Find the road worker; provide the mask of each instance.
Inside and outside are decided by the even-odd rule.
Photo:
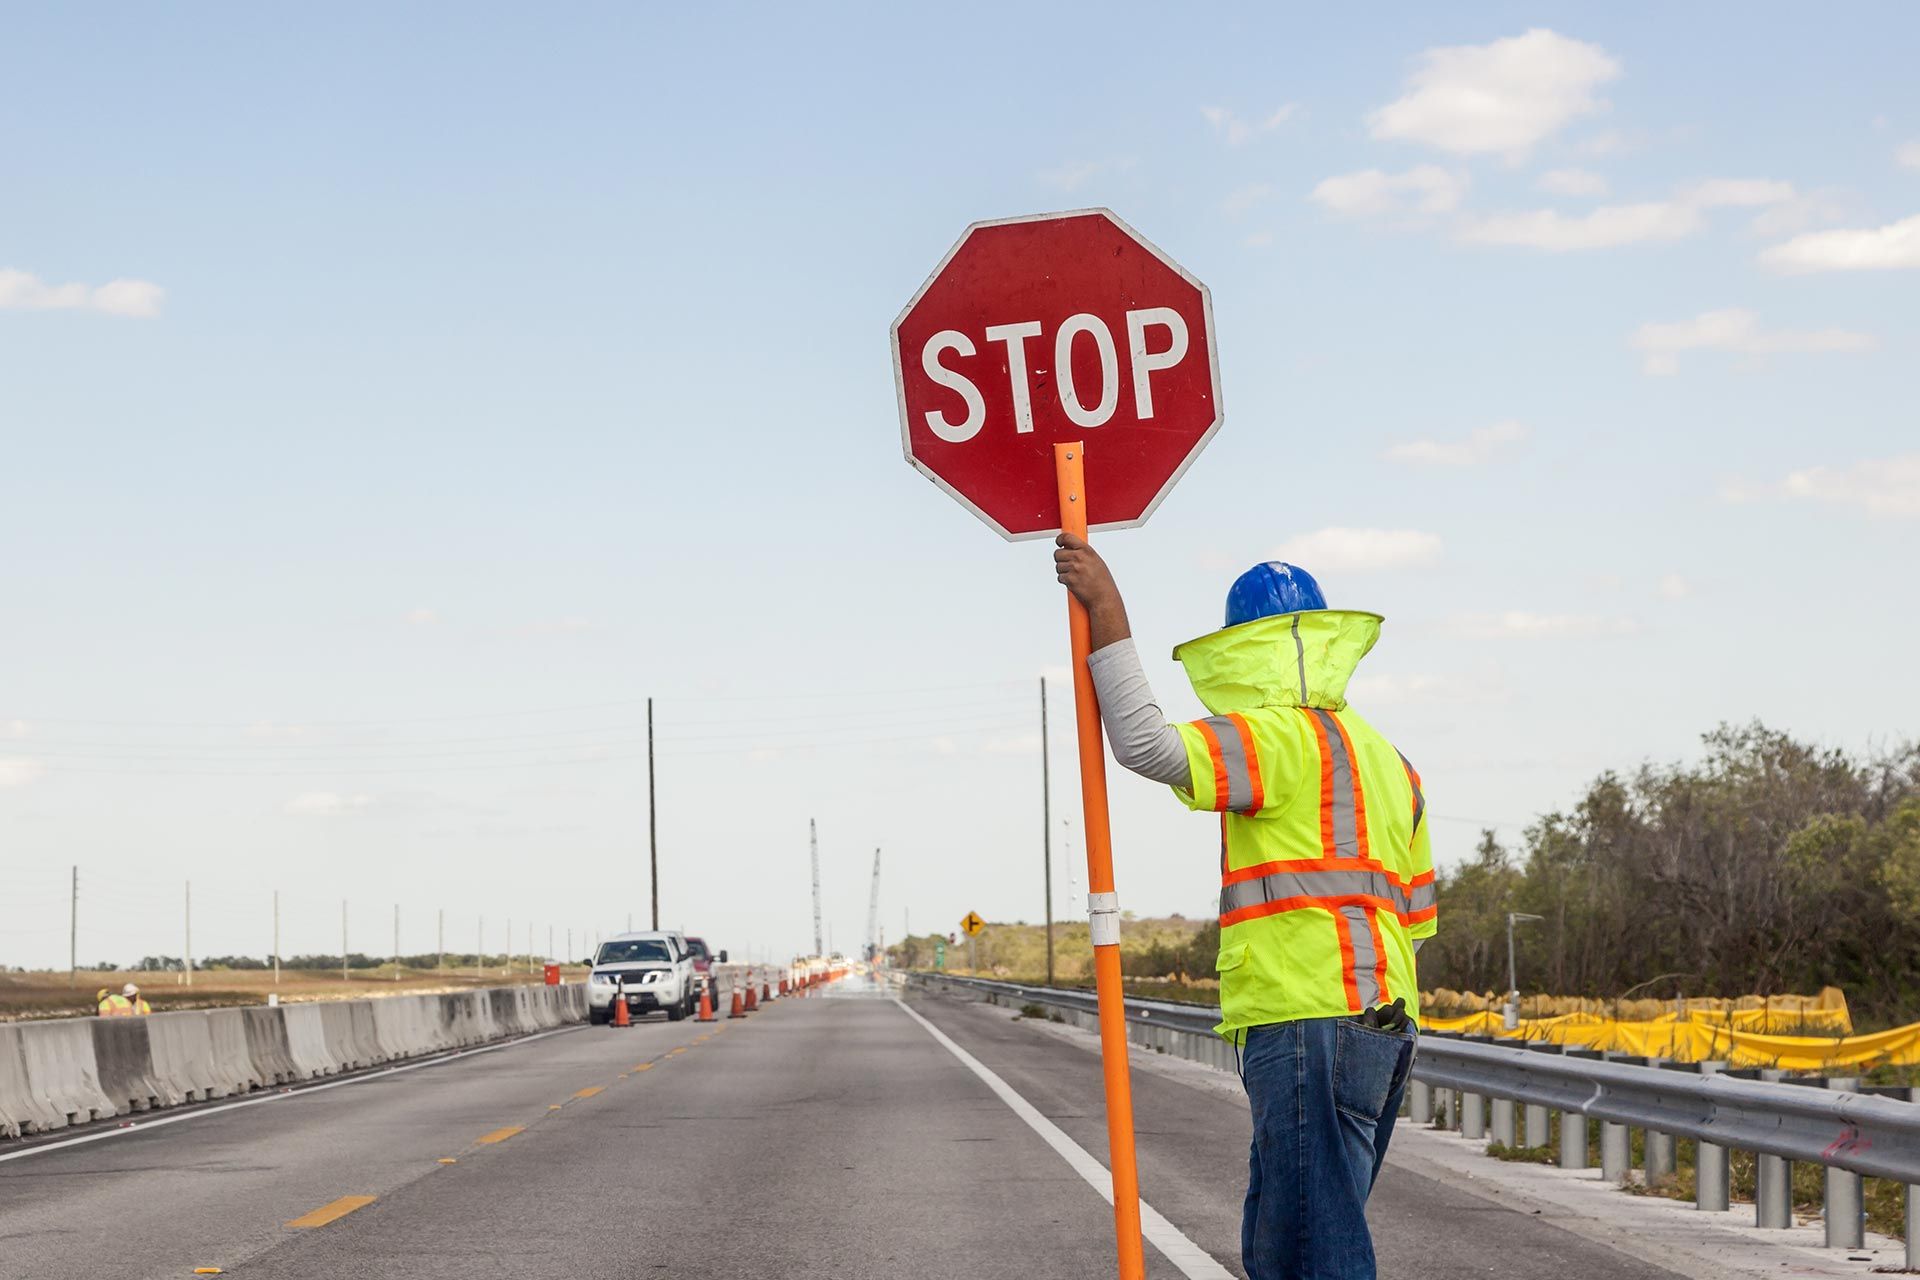
[[[141,996],[137,984],[130,982],[123,987],[122,994],[123,999],[127,1006],[126,1013],[133,1015],[143,1016],[151,1013],[150,1005]]]
[[[1310,573],[1281,561],[1257,565],[1232,584],[1223,628],[1174,650],[1210,717],[1169,726],[1155,701],[1132,643],[1124,602],[1105,563],[1082,539],[1062,533],[1055,553],[1056,575],[1090,613],[1092,675],[1114,757],[1125,768],[1171,787],[1188,808],[1222,814],[1220,921],[1221,1034],[1233,1043],[1254,1118],[1249,1181],[1243,1212],[1242,1261],[1250,1280],[1369,1280],[1377,1274],[1364,1209],[1389,1141],[1413,1058],[1418,1005],[1414,952],[1435,930],[1436,900],[1421,783],[1413,767],[1345,702],[1349,677],[1379,636],[1379,615],[1330,609]]]
[[[109,989],[102,987],[96,992],[97,1016],[118,1016],[128,1004],[122,996],[111,993]]]

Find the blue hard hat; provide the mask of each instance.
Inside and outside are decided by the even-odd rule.
[[[1226,625],[1232,627],[1264,617],[1327,608],[1324,596],[1316,580],[1305,569],[1283,562],[1274,561],[1257,565],[1240,576],[1229,590],[1226,607]]]

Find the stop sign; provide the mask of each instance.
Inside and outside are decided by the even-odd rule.
[[[1142,524],[1217,429],[1222,419],[1210,297],[1207,288],[1107,209],[1093,209],[972,224],[893,323],[891,338],[904,449],[910,463],[1010,540],[1045,535],[1060,528],[1052,444],[1083,439],[1090,528],[1121,528]]]

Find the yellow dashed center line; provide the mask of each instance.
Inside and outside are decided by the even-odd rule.
[[[589,1086],[576,1092],[573,1096],[581,1099],[590,1098],[603,1091],[603,1086]]]
[[[500,1143],[524,1131],[524,1126],[514,1126],[502,1128],[488,1133],[477,1139],[478,1144],[487,1145]]]
[[[656,1064],[650,1063],[637,1064],[632,1070],[636,1072],[643,1072],[651,1069]]]
[[[286,1227],[292,1229],[306,1229],[322,1227],[374,1202],[377,1197],[370,1195],[348,1195],[285,1223]]]
[[[687,1051],[686,1046],[681,1046],[670,1051],[670,1056],[676,1056]]]

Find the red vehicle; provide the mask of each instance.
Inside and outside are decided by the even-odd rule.
[[[707,984],[710,996],[717,1001],[719,989],[714,985],[714,977],[711,967],[716,963],[727,963],[728,955],[725,950],[720,951],[716,957],[701,937],[686,936],[684,940],[692,959],[696,975]]]

